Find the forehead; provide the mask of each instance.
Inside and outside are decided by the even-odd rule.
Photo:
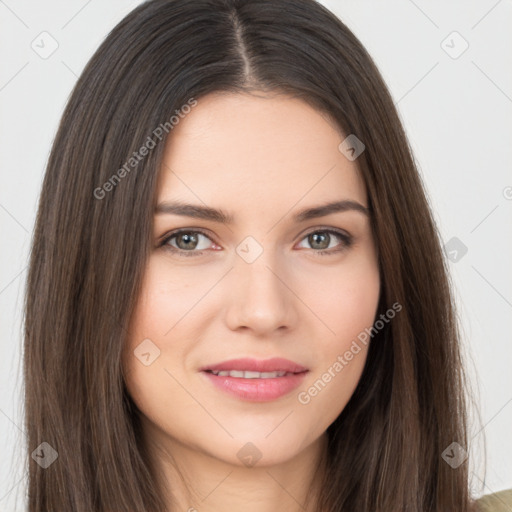
[[[159,184],[158,199],[200,200],[210,205],[230,206],[230,210],[251,211],[286,203],[290,206],[300,200],[304,205],[326,200],[351,199],[367,204],[365,187],[356,163],[347,159],[337,148],[345,136],[326,115],[299,99],[283,95],[262,96],[228,93],[214,93],[199,99],[197,105],[174,126],[167,140]]]

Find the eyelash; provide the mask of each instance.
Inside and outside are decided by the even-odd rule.
[[[202,255],[206,250],[192,250],[188,251],[176,248],[167,243],[181,233],[199,233],[211,240],[211,238],[203,231],[199,229],[180,229],[172,232],[165,236],[158,246],[164,249],[183,257],[193,257]],[[305,234],[301,241],[310,235],[317,233],[321,233],[338,236],[342,241],[341,247],[336,249],[326,249],[318,250],[310,249],[315,253],[321,256],[325,256],[337,254],[349,248],[353,242],[353,237],[341,231],[330,228],[322,229],[316,229]]]

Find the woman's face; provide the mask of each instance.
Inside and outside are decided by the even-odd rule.
[[[238,94],[212,94],[198,100],[198,104],[173,127],[168,140],[159,182],[157,211],[154,216],[154,248],[149,259],[124,356],[127,390],[142,413],[144,429],[151,439],[170,450],[177,446],[236,465],[269,465],[291,459],[319,439],[344,408],[355,389],[363,369],[368,347],[359,341],[356,350],[353,342],[364,329],[372,326],[376,314],[380,288],[378,260],[367,213],[354,208],[315,215],[314,209],[333,202],[350,201],[367,208],[368,197],[355,160],[348,159],[338,146],[345,138],[326,117],[300,100],[284,96],[260,97]],[[215,375],[210,369],[235,373]],[[175,205],[193,205],[177,211]],[[188,232],[173,236],[179,228]],[[221,219],[220,210],[230,219]],[[313,208],[308,215],[297,215]],[[289,362],[267,360],[282,358]]]

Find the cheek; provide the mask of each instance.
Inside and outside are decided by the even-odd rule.
[[[317,435],[324,431],[341,413],[352,396],[360,380],[368,354],[369,338],[367,337],[362,341],[365,328],[370,328],[373,324],[377,308],[379,287],[375,286],[371,289],[353,289],[354,294],[339,299],[335,305],[324,305],[325,321],[334,332],[319,338],[316,353],[318,357],[315,365],[305,385],[299,389],[296,398],[304,418],[317,418],[315,429]]]
[[[129,395],[146,418],[163,430],[168,430],[172,427],[169,421],[172,416],[169,412],[190,409],[190,401],[185,393],[180,393],[180,387],[175,379],[182,380],[181,376],[177,375],[176,368],[181,363],[186,347],[178,342],[181,325],[178,320],[185,314],[177,285],[175,292],[170,292],[165,283],[170,287],[169,280],[154,266],[150,266],[145,275],[140,296],[130,324],[129,337],[123,351],[123,365],[125,372],[125,382]],[[143,362],[145,353],[149,354],[147,364]],[[200,422],[201,417],[195,418],[191,412],[190,417]]]
[[[303,394],[298,397],[300,403],[317,411],[321,411],[325,422],[324,427],[335,419],[349,400],[358,383],[365,364],[370,340],[365,331],[373,326],[377,312],[380,290],[380,276],[374,251],[369,250],[355,254],[339,265],[317,269],[315,276],[316,287],[302,285],[304,300],[319,319],[316,323],[317,341],[316,353],[318,357],[314,370],[307,383],[301,390]]]
[[[212,273],[201,275],[186,268],[174,269],[163,258],[155,257],[150,260],[146,269],[138,301],[129,326],[129,337],[123,349],[123,363],[128,391],[141,410],[149,417],[156,411],[174,409],[178,407],[190,406],[184,394],[174,392],[180,387],[172,377],[181,371],[188,354],[194,344],[189,341],[200,335],[201,321],[205,319],[202,309],[194,307],[218,277]],[[142,354],[149,353],[150,364],[145,366],[138,357]],[[172,394],[167,395],[166,390],[175,390]]]
[[[363,275],[354,274],[348,277],[338,284],[338,294],[332,296],[338,297],[327,305],[325,310],[329,316],[330,326],[335,333],[330,340],[342,350],[358,335],[373,324],[377,311],[380,289],[380,281],[377,274],[369,272]]]
[[[300,269],[296,278],[300,282],[299,295],[317,319],[318,333],[321,329],[325,333],[321,338],[324,344],[320,350],[325,354],[332,356],[332,352],[338,350],[344,350],[359,333],[373,324],[377,310],[380,293],[380,279],[377,262],[373,251],[360,251],[351,255],[338,264],[330,266],[323,266],[317,265],[314,272],[307,269]]]
[[[207,274],[204,279],[189,269],[178,268],[173,270],[171,265],[165,262],[164,258],[154,257],[150,261],[145,273],[139,300],[131,322],[131,338],[140,339],[155,337],[157,339],[166,339],[171,335],[167,335],[187,313],[208,289],[211,285],[212,276],[209,280]]]

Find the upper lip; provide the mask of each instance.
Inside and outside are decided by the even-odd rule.
[[[260,360],[249,358],[240,358],[221,362],[217,364],[209,365],[204,367],[199,371],[229,371],[233,370],[238,371],[270,372],[279,371],[285,371],[291,373],[299,373],[307,371],[308,369],[297,363],[283,358],[273,358],[264,360]]]

